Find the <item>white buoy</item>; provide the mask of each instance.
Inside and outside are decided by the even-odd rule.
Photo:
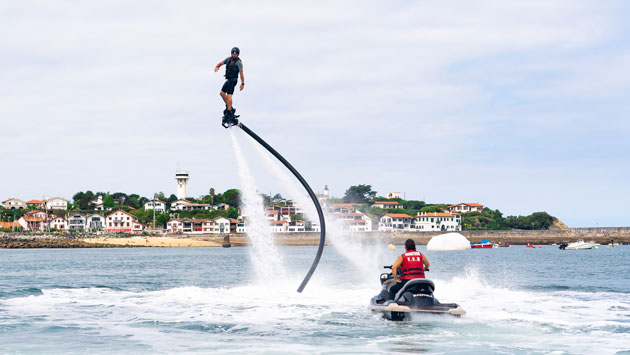
[[[452,232],[454,233],[449,233],[438,235],[432,238],[427,245],[427,250],[462,250],[471,249],[469,240],[461,234]]]

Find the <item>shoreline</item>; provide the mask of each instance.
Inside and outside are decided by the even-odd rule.
[[[219,235],[215,234],[199,235],[132,236],[91,236],[81,237],[65,235],[29,235],[17,233],[5,233],[0,235],[0,249],[45,248],[109,248],[132,247],[222,247],[224,243],[224,237],[228,236],[230,245],[236,247],[250,245],[249,240],[245,234],[231,234]],[[608,244],[612,239],[616,243],[630,243],[630,229],[621,229],[617,232],[598,232],[590,230],[583,232],[577,232],[568,230],[534,231],[511,230],[505,231],[469,231],[459,232],[467,238],[472,243],[486,239],[496,243],[500,242],[515,245],[523,245],[528,244],[542,245],[559,244],[563,242],[573,242],[579,239],[596,242],[602,244]],[[365,232],[356,234],[364,244],[386,245],[391,244],[402,245],[406,239],[413,238],[418,245],[426,245],[432,237],[444,233],[428,232]],[[274,233],[275,244],[283,246],[319,246],[320,234],[316,232],[304,232],[302,233]],[[327,240],[326,245],[330,245],[331,241]]]

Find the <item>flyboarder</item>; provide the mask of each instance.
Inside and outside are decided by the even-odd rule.
[[[220,95],[226,105],[222,122],[222,125],[227,128],[230,125],[234,125],[238,123],[238,115],[235,115],[235,109],[232,105],[232,98],[236,84],[237,84],[239,73],[241,82],[240,87],[241,92],[244,88],[244,84],[243,67],[241,59],[239,58],[240,52],[238,46],[231,49],[231,56],[220,62],[215,67],[214,71],[218,72],[220,67],[225,64],[226,68],[225,76],[226,80],[221,90]]]

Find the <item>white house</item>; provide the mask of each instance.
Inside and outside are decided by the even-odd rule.
[[[228,210],[230,205],[226,203],[221,203],[215,206],[214,207],[215,210]]]
[[[58,197],[54,197],[52,198],[46,199],[44,202],[46,211],[47,210],[67,210],[68,200]]]
[[[41,219],[46,219],[48,218],[48,214],[46,212],[39,210],[34,210],[25,213],[25,216],[43,218]]]
[[[447,208],[448,212],[454,213],[455,212],[461,213],[474,212],[482,212],[484,205],[477,203],[458,203],[460,204],[455,204],[450,206]]]
[[[184,218],[182,219],[178,219],[167,222],[167,230],[171,233],[177,233],[194,234],[213,233],[213,221],[208,219],[196,219]]]
[[[238,221],[237,219],[236,233],[246,233],[248,232],[248,228],[246,218],[244,217],[240,217]]]
[[[102,211],[105,209],[103,205],[103,197],[100,195],[99,195],[96,200],[92,200],[91,203],[94,207],[94,210],[101,211]]]
[[[122,210],[118,210],[110,214],[105,217],[105,232],[110,232],[141,233],[145,226],[141,224],[136,217]]]
[[[43,201],[37,200],[29,200],[31,201],[26,201],[26,205],[29,207],[39,208],[43,208]]]
[[[187,200],[183,199],[179,199],[179,200],[172,202],[170,208],[172,210],[182,210],[182,206],[185,204],[190,204],[191,202]]]
[[[357,206],[360,206],[360,204],[346,203],[337,203],[332,205],[328,204],[324,207],[328,213],[351,213],[356,211]]]
[[[105,228],[105,218],[103,215],[97,214],[86,215],[86,229],[92,231],[104,230]]]
[[[86,225],[87,219],[84,215],[80,214],[75,214],[68,217],[68,224],[69,230],[75,230],[82,231],[86,229]]]
[[[279,220],[281,221],[271,221],[269,222],[271,227],[271,232],[284,232],[288,231],[288,222],[284,220]]]
[[[372,220],[368,218],[369,219],[362,220],[364,219],[358,220],[344,220],[343,222],[345,226],[349,231],[354,232],[365,232],[372,231]]]
[[[166,204],[165,202],[158,199],[154,200],[156,201],[151,200],[144,204],[144,209],[147,210],[151,210],[155,209],[156,213],[162,213],[166,212]]]
[[[183,224],[182,220],[178,219],[172,219],[167,222],[166,227],[168,233],[170,234],[174,234],[183,233]]]
[[[184,203],[179,205],[178,204],[178,209],[183,210],[208,210],[212,208],[209,204],[189,203]]]
[[[399,198],[401,197],[401,193],[399,192],[388,192],[386,197],[388,198],[386,199],[392,199]]]
[[[49,229],[52,229],[62,231],[67,231],[68,229],[68,222],[66,218],[62,216],[54,216],[50,218],[48,223]]]
[[[432,212],[419,212],[414,221],[414,227],[416,231],[461,231],[461,215],[456,213]]]
[[[23,201],[19,199],[15,198],[11,198],[2,202],[2,206],[7,209],[15,210],[18,209],[27,209],[27,204]]]
[[[406,214],[397,214],[389,213],[391,214],[386,214],[380,218],[379,225],[379,231],[396,231],[411,230],[411,226],[413,225],[414,217],[410,216]]]
[[[374,204],[371,205],[372,208],[389,209],[401,209],[404,207],[401,205],[396,201],[374,201]]]
[[[288,223],[287,231],[290,232],[304,232],[305,230],[305,225],[304,221],[300,220],[296,220]]]
[[[278,210],[275,210],[269,207],[265,209],[265,215],[267,220],[271,221],[275,221],[280,220],[280,214]]]
[[[214,225],[213,224],[214,233],[225,234],[226,234],[230,233],[231,227],[231,221],[229,218],[223,217],[218,217],[212,220]]]
[[[33,211],[29,211],[16,222],[26,231],[44,231],[47,227],[46,221],[48,217],[47,213],[42,211],[37,210]]]

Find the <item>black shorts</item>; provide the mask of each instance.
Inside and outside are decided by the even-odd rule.
[[[231,95],[234,93],[234,89],[237,83],[237,79],[227,79],[222,88],[221,91],[229,95]]]

